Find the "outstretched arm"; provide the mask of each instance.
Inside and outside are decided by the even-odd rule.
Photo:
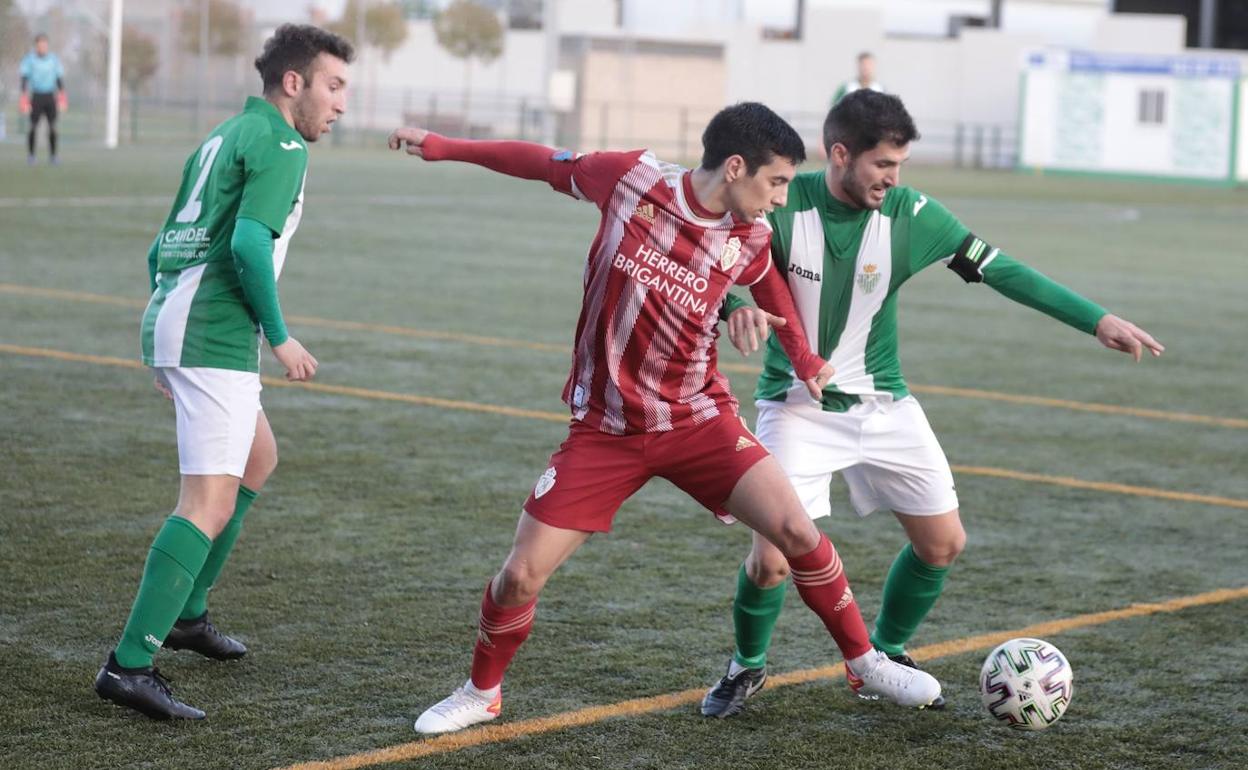
[[[1107,348],[1129,353],[1138,363],[1145,348],[1155,357],[1161,355],[1165,348],[1144,330],[1110,313],[1100,306],[1030,267],[994,249],[987,250],[977,265],[960,250],[950,262],[950,267],[969,282],[983,281],[1006,297],[1044,313],[1077,329],[1092,334]]]
[[[832,379],[835,369],[810,349],[806,334],[786,283],[777,270],[769,269],[760,280],[749,287],[761,310],[784,320],[782,324],[774,325],[777,336],[789,359],[797,376],[804,381],[813,399],[821,400],[823,387]]]
[[[389,145],[392,150],[406,149],[407,153],[430,161],[453,160],[473,163],[510,176],[547,182],[553,189],[579,199],[594,202],[601,210],[606,208],[618,183],[640,160],[645,151],[613,152],[598,152],[582,155],[525,141],[486,141],[451,139],[419,128],[408,127],[398,129],[390,135]]]
[[[1165,349],[1146,332],[1111,314],[1102,307],[1002,252],[974,234],[936,200],[914,191],[905,203],[913,206],[911,223],[912,273],[938,260],[942,261],[968,283],[986,283],[1004,296],[1039,311],[1076,329],[1094,335],[1105,347],[1130,353],[1138,362],[1145,347],[1156,357]]]
[[[452,160],[473,163],[510,176],[534,180],[551,181],[552,173],[560,161],[552,160],[557,151],[553,148],[531,142],[467,140],[447,138],[420,128],[406,127],[395,130],[389,137],[389,147],[393,150],[405,149],[408,154],[417,156],[429,161]]]

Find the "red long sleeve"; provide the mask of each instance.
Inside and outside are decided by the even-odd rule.
[[[473,163],[503,174],[531,180],[551,181],[552,167],[559,163],[553,159],[557,151],[552,148],[531,142],[504,140],[493,141],[453,139],[430,132],[422,143],[423,157],[429,161],[451,160]]]
[[[826,362],[810,349],[807,337],[786,282],[773,265],[759,281],[750,286],[751,293],[760,308],[771,314],[786,319],[786,325],[773,328],[790,361],[799,379],[806,380],[815,377]]]

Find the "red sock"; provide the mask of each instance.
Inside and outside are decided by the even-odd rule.
[[[488,690],[500,684],[505,671],[518,649],[528,636],[533,626],[537,599],[516,607],[502,607],[495,603],[491,594],[491,584],[487,584],[481,608],[478,636],[474,649],[471,671],[471,680],[474,686],[481,690]]]
[[[821,533],[819,545],[809,553],[788,560],[795,585],[803,601],[819,616],[839,647],[845,659],[849,660],[870,652],[872,648],[868,632],[845,575],[841,560],[827,537]]]

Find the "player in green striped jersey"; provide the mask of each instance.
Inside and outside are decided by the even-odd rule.
[[[914,666],[904,648],[941,593],[946,573],[966,544],[952,474],[944,454],[919,405],[907,389],[898,358],[896,305],[899,289],[914,273],[942,261],[967,283],[985,283],[1010,299],[1034,308],[1139,360],[1144,349],[1159,356],[1164,348],[1142,330],[1012,258],[976,236],[937,201],[913,189],[898,186],[900,168],[919,133],[898,97],[864,89],[846,95],[827,114],[823,139],[829,162],[823,171],[799,174],[791,184],[787,204],[768,215],[773,226],[772,255],[785,273],[812,347],[837,370],[817,403],[806,394],[773,336],[766,341],[764,366],[755,391],[759,412],[756,434],[784,468],[812,519],[830,514],[829,483],[837,471],[847,482],[853,507],[862,517],[878,509],[892,510],[910,539],[890,568],[871,641],[896,661]],[[757,538],[740,570],[734,606],[736,649],[726,674],[702,701],[703,714],[721,717],[734,715],[766,679],[766,651],[782,606],[787,568],[783,559],[768,542]],[[744,353],[757,348],[772,318],[731,294],[720,314],[728,319],[730,340]]]
[[[277,30],[254,63],[263,80],[264,98],[249,97],[242,112],[216,127],[188,159],[174,204],[147,257],[152,294],[141,324],[142,359],[156,371],[157,387],[175,403],[181,485],[177,507],[157,534],[148,555],[139,589],[120,641],[94,680],[99,696],[155,718],[203,719],[204,712],[178,701],[151,662],[158,648],[187,649],[215,659],[234,659],[246,654],[245,645],[219,632],[207,617],[207,598],[241,530],[243,517],[277,463],[275,438],[260,405],[259,336],[262,332],[290,381],[305,381],[314,375],[318,362],[286,331],[275,287],[290,240],[300,221],[308,142],[316,141],[346,109],[346,70],[354,52],[347,40],[315,27],[287,24]]]

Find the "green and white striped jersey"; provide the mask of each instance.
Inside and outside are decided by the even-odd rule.
[[[301,219],[304,181],[308,161],[306,143],[272,104],[262,98],[250,97],[241,113],[217,126],[186,162],[180,188],[157,242],[156,286],[143,317],[141,330],[142,362],[158,367],[207,367],[257,372],[259,363],[259,327],[254,311],[246,302],[230,246],[237,218],[253,218],[280,236],[273,243],[274,275],[279,276],[290,240]]]
[[[826,185],[823,171],[799,174],[790,185],[786,206],[767,215],[773,227],[772,252],[778,266],[784,270],[811,347],[835,367],[835,376],[823,392],[823,409],[842,412],[860,401],[862,396],[887,394],[899,399],[909,394],[898,358],[897,305],[898,290],[912,276],[934,262],[946,260],[968,281],[983,281],[1001,293],[1090,334],[1106,310],[982,242],[937,201],[909,187],[890,188],[880,210],[853,209],[832,196]],[[773,333],[765,348],[764,367],[754,395],[757,399],[783,401],[795,382],[790,363]]]

